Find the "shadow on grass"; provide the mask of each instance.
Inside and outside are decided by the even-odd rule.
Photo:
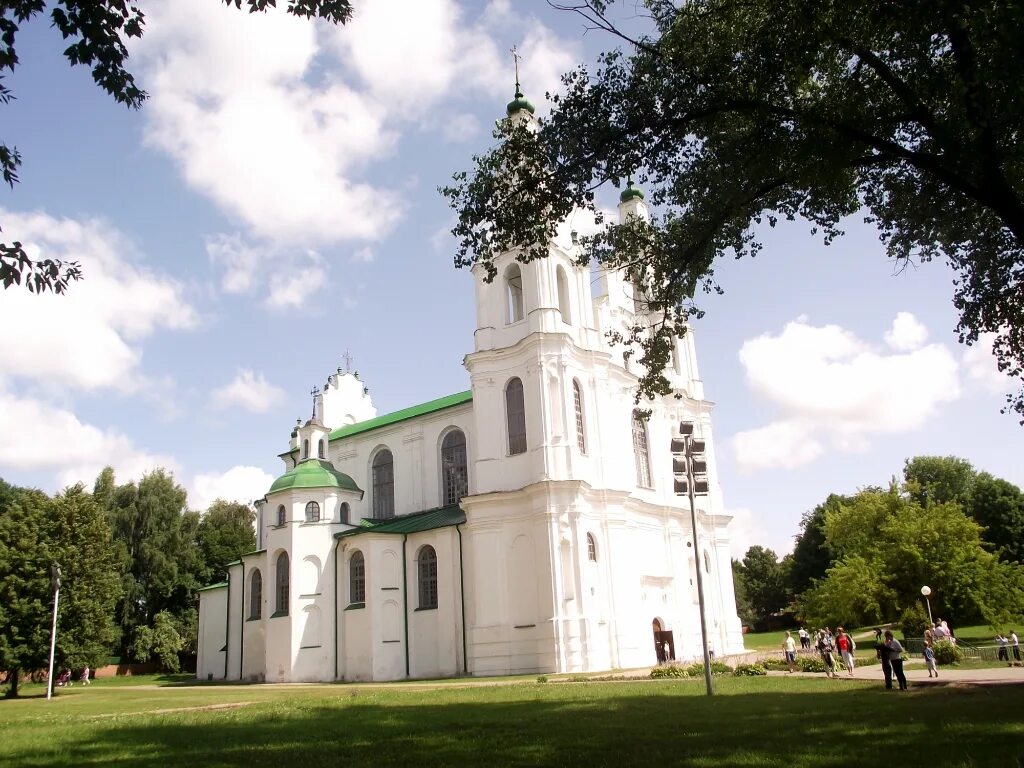
[[[1014,766],[1024,764],[1024,724],[1021,719],[1021,686],[1005,686],[955,691],[921,690],[908,694],[868,690],[851,691],[736,693],[704,699],[693,686],[672,684],[623,687],[585,684],[561,686],[529,685],[469,692],[436,691],[385,697],[372,692],[340,690],[331,696],[283,699],[229,711],[195,710],[174,715],[120,718],[69,733],[51,753],[17,754],[8,766],[91,765],[129,765],[144,768],[171,765],[273,767],[449,765],[519,765],[612,766],[656,764],[694,766],[829,766],[870,765]]]

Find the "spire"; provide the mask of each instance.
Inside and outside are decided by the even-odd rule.
[[[645,197],[643,192],[637,187],[635,187],[631,176],[628,180],[626,189],[624,189],[620,195],[620,202],[625,203],[633,199],[638,199],[643,200]]]
[[[527,111],[531,115],[535,114],[535,109],[531,102],[527,100],[522,92],[519,80],[519,61],[521,57],[514,45],[510,50],[514,59],[515,71],[515,95],[514,100],[508,103],[506,110],[508,116],[511,117],[523,110]]]

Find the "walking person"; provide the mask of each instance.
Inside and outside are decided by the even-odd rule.
[[[924,646],[923,655],[925,659],[929,677],[938,677],[938,675],[935,654],[930,641]]]
[[[896,677],[899,685],[899,690],[904,691],[908,689],[906,677],[904,673],[902,656],[903,648],[899,641],[895,639],[891,630],[887,630],[884,634],[885,640],[885,644],[889,657],[889,663],[892,669],[892,675]],[[891,678],[888,682],[887,688],[891,689]]]
[[[89,666],[85,666],[83,670],[80,678],[82,683],[87,686],[90,685],[90,670]]]
[[[817,648],[824,664],[827,677],[834,677],[835,675],[833,652],[834,648],[831,633],[826,629],[819,632],[818,638]]]
[[[999,647],[998,650],[998,661],[1006,661],[1009,666],[1008,645],[1008,639],[999,632],[997,634],[996,641]]]
[[[879,634],[877,635],[878,641],[875,646],[877,658],[880,660],[885,683],[885,687],[888,691],[892,689],[892,667],[889,660],[889,651],[879,630]]]
[[[853,654],[856,649],[856,645],[851,636],[840,626],[837,630],[838,636],[836,641],[836,645],[840,653],[843,662],[850,677],[854,675],[855,662]]]
[[[790,631],[787,631],[783,644],[784,652],[787,663],[789,667],[789,673],[793,673],[795,671],[796,661],[796,646]]]
[[[1015,630],[1011,630],[1009,641],[1015,661],[1014,666],[1021,664],[1021,658],[1019,646],[1019,641]]]
[[[798,635],[800,639],[801,648],[802,650],[810,648],[810,638],[809,634],[803,626],[801,626],[798,631]]]

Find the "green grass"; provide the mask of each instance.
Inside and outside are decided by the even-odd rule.
[[[870,765],[1014,766],[1024,764],[1024,723],[1019,714],[1021,687],[920,687],[907,694],[884,691],[877,682],[800,678],[716,678],[714,698],[703,697],[703,680],[608,683],[525,683],[439,688],[411,685],[222,686],[216,685],[155,687],[99,684],[62,691],[53,701],[33,698],[0,702],[0,764],[8,768],[117,765],[153,768],[172,765],[269,767],[355,765],[394,766],[522,765],[609,766],[635,765],[847,767],[851,759]]]

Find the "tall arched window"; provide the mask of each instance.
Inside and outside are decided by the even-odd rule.
[[[573,379],[573,392],[575,416],[578,448],[581,454],[586,454],[586,443],[584,423],[583,401],[581,388],[579,382]]]
[[[587,533],[586,537],[588,560],[592,562],[597,562],[597,552],[596,541],[592,533]]]
[[[556,269],[556,284],[558,304],[563,323],[572,324],[571,308],[569,294],[568,280],[564,269],[560,264]]]
[[[317,501],[309,501],[305,508],[305,521],[308,523],[320,522],[320,507]]]
[[[348,524],[350,519],[350,506],[347,502],[343,502],[340,506],[339,511],[339,520],[341,523]]]
[[[357,550],[352,555],[349,562],[349,603],[365,603],[365,567],[364,558],[361,552]]]
[[[286,521],[286,509],[284,505],[279,505],[277,512],[277,525],[281,526],[285,525]]]
[[[303,443],[302,458],[305,459],[309,457],[309,443],[308,439],[304,439]]]
[[[392,453],[387,449],[382,449],[375,455],[372,464],[373,518],[382,519],[394,517],[394,470]]]
[[[262,576],[259,569],[254,569],[250,578],[250,604],[249,619],[260,619],[262,614]]]
[[[522,381],[518,378],[513,378],[507,383],[505,393],[509,451],[510,455],[525,453],[527,445],[524,395]]]
[[[506,270],[505,279],[507,309],[506,320],[507,325],[524,319],[524,308],[522,275],[519,265],[513,264]]]
[[[325,439],[320,438],[318,445],[318,458],[322,459],[326,459],[326,443]]]
[[[461,498],[468,493],[468,479],[466,441],[464,433],[460,430],[453,430],[446,435],[442,443],[441,452],[442,481],[443,487],[442,496],[444,505],[450,505],[457,504]]]
[[[278,557],[276,564],[276,587],[275,616],[283,616],[288,615],[289,593],[289,560],[287,552],[282,552]]]
[[[645,424],[639,413],[634,410],[632,418],[632,434],[636,468],[636,481],[638,486],[646,488],[652,487],[651,471],[649,458],[648,441]]]
[[[427,545],[420,549],[417,559],[419,609],[436,609],[438,605],[437,562],[435,550],[431,546]]]

